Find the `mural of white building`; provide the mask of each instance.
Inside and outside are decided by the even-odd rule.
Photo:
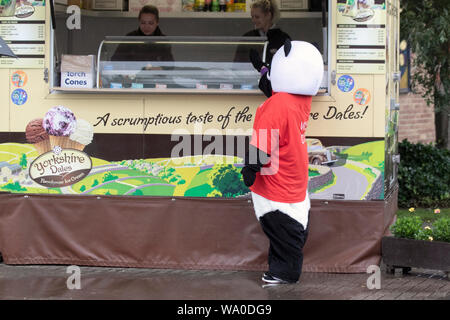
[[[18,164],[10,164],[6,162],[0,162],[0,171],[1,175],[7,178],[12,176],[15,175],[19,175],[22,170],[22,167]]]

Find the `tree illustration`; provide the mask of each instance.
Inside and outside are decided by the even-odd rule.
[[[3,189],[14,191],[26,191],[27,189],[21,186],[19,182],[17,181],[13,183],[12,181],[8,181],[10,182],[4,186],[2,186],[2,190]]]
[[[26,169],[27,167],[27,158],[26,154],[22,153],[21,156],[19,164],[22,168],[22,169]]]
[[[23,168],[21,169],[26,169],[28,165],[27,155],[24,153],[22,153],[21,157],[20,155],[20,160],[19,165]]]
[[[142,191],[143,190],[137,189],[130,195],[133,195],[140,196],[144,195]]]
[[[227,165],[225,166],[220,166],[216,172],[212,176],[212,182],[216,189],[220,191],[224,197],[232,197],[244,194],[248,192],[248,189],[243,182],[242,177],[239,170],[232,165]]]
[[[175,182],[179,179],[176,177],[172,177],[169,181],[169,182],[173,183],[171,182]]]
[[[118,177],[118,176],[113,175],[111,172],[107,172],[103,177],[102,183],[103,182],[111,181],[119,178]]]

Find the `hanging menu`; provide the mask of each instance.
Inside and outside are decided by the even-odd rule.
[[[43,1],[36,1],[31,5],[24,5],[20,2],[17,3],[13,14],[6,16],[0,16],[0,36],[7,44],[18,58],[0,57],[0,68],[43,68],[45,59],[45,5]]]
[[[372,74],[383,74],[385,71],[386,53],[386,7],[385,0],[360,1],[358,0],[338,0],[337,9],[337,50],[336,54],[337,64],[337,73]]]

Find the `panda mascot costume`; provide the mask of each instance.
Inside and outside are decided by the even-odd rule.
[[[308,195],[308,156],[305,135],[311,107],[312,96],[316,95],[322,80],[324,67],[321,54],[312,44],[301,41],[292,41],[288,39],[273,57],[271,67],[267,75],[274,93],[257,109],[249,149],[245,157],[242,172],[244,183],[250,188],[255,212],[264,232],[270,241],[268,260],[269,269],[263,276],[262,281],[271,284],[296,283],[300,277],[303,261],[303,248],[307,239],[310,202]]]

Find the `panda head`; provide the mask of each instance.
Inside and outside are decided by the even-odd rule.
[[[293,94],[308,95],[316,95],[322,81],[323,73],[324,69],[322,56],[315,46],[307,42],[301,41],[292,41],[287,39],[285,43],[275,54],[272,60],[269,78],[274,92],[285,92]]]

